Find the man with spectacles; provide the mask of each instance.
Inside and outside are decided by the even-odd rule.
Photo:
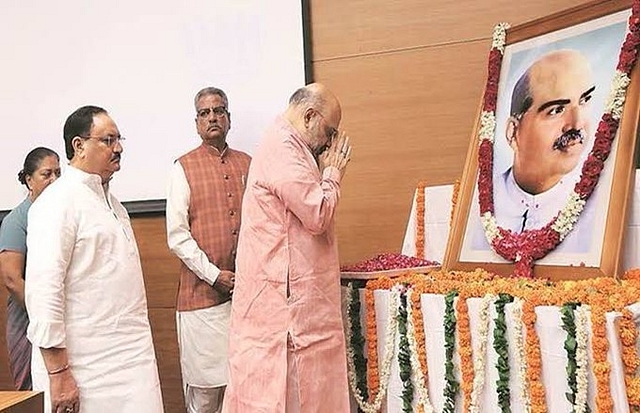
[[[230,299],[234,283],[236,250],[240,223],[241,204],[250,158],[247,154],[230,148],[226,141],[231,122],[227,96],[220,88],[208,87],[198,92],[195,98],[196,128],[202,142],[198,147],[180,157],[173,165],[168,186],[166,216],[168,246],[181,262],[176,320],[185,400],[188,413],[212,413],[220,410],[227,380],[227,356],[228,326],[231,307]]]
[[[136,242],[127,211],[109,190],[109,184],[114,173],[119,170],[123,150],[119,129],[104,108],[84,106],[71,113],[64,126],[64,138],[67,156],[70,162],[63,176],[47,188],[31,207],[28,220],[25,300],[30,319],[27,336],[34,346],[32,373],[34,389],[45,391],[45,411],[60,413],[106,411],[133,413],[158,413],[163,411],[161,392],[148,314],[143,276]]]
[[[346,135],[337,133],[341,118],[340,103],[333,93],[321,84],[312,84],[298,90],[291,96],[287,110],[269,128],[253,160],[243,203],[243,221],[239,239],[237,269],[232,308],[229,347],[229,384],[223,410],[227,413],[266,412],[349,412],[349,405],[346,362],[341,308],[339,260],[334,221],[340,194],[340,183],[351,155],[351,148]]]

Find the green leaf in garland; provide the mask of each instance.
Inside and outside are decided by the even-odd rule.
[[[455,409],[455,401],[459,388],[459,383],[456,379],[455,374],[455,367],[453,361],[455,346],[456,318],[454,306],[454,301],[459,292],[452,290],[445,297],[444,334],[445,332],[445,386],[443,394],[445,400],[444,401],[443,413],[454,413]]]
[[[408,312],[407,311],[407,298],[405,292],[402,292],[400,296],[400,305],[397,316],[399,337],[398,361],[399,363],[399,373],[403,386],[402,397],[404,413],[413,413],[412,403],[414,394],[413,384],[411,378],[411,364],[409,343],[407,335]]]
[[[562,328],[566,331],[567,335],[564,344],[564,348],[567,354],[567,364],[565,370],[567,374],[567,381],[570,392],[565,393],[566,399],[575,407],[577,391],[577,361],[576,357],[577,347],[575,317],[574,312],[579,303],[570,302],[563,305],[560,311],[562,315]]]
[[[496,388],[498,399],[498,404],[502,413],[511,413],[510,404],[510,389],[509,385],[510,371],[508,352],[507,327],[506,323],[505,308],[506,304],[513,302],[513,297],[507,294],[501,293],[495,303],[497,315],[494,321],[494,327],[493,336],[494,340],[493,345],[498,357],[496,364],[496,368],[498,372],[498,379],[496,382]]]
[[[356,379],[356,385],[364,400],[368,400],[367,367],[367,360],[364,356],[364,351],[365,339],[362,330],[360,315],[361,303],[359,289],[351,283],[350,289],[351,295],[350,305],[347,310],[348,316],[351,324],[352,330],[350,345],[353,350]],[[358,412],[360,413],[362,409],[358,408]]]

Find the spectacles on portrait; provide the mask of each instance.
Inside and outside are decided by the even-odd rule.
[[[92,139],[96,140],[100,142],[108,147],[112,148],[118,143],[122,144],[127,139],[121,136],[112,136],[108,135],[103,137],[85,136],[79,136],[80,138],[87,139]]]
[[[337,135],[339,131],[335,128],[328,125],[328,123],[326,119],[322,113],[318,111],[316,111],[320,116],[323,120],[323,121],[328,128],[325,128],[325,134],[329,141],[333,141]]]
[[[217,106],[219,107],[204,108],[198,109],[197,112],[197,116],[202,119],[207,118],[212,112],[216,117],[220,118],[223,117],[229,113],[226,107],[222,106]]]

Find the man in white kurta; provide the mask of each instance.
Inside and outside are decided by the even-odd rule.
[[[103,109],[95,107],[81,107],[68,118],[64,131],[67,155],[72,160],[57,185],[48,188],[30,209],[27,241],[28,253],[26,303],[30,318],[28,336],[34,348],[32,370],[34,390],[45,390],[45,412],[85,412],[154,413],[163,411],[159,380],[147,310],[145,291],[139,254],[127,211],[109,191],[109,181],[113,173],[119,169],[122,150],[120,134],[115,124]]]

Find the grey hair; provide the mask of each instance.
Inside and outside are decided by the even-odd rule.
[[[289,104],[292,106],[308,106],[314,108],[321,108],[325,106],[325,101],[319,94],[312,91],[307,87],[303,87],[296,90],[292,95],[289,100]]]
[[[205,96],[214,95],[218,95],[223,101],[224,105],[228,110],[228,99],[226,93],[221,89],[214,87],[207,87],[200,90],[196,95],[194,99],[194,104],[197,108],[198,101]]]

